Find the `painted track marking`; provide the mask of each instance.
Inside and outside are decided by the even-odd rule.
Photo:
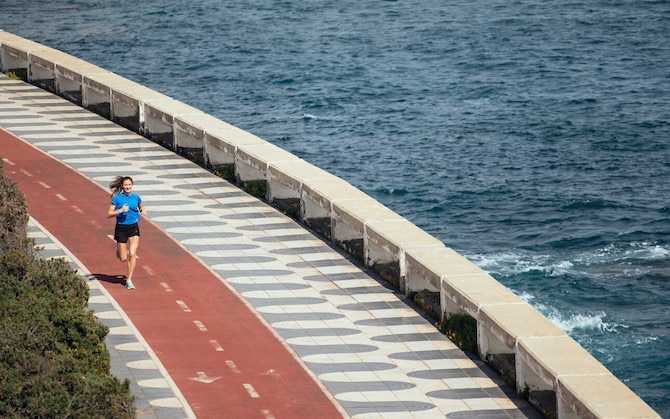
[[[219,351],[220,352],[224,351],[223,347],[219,344],[217,340],[213,339],[211,339],[210,342],[210,344],[214,347],[215,351]]]
[[[176,303],[181,307],[184,312],[188,312],[187,313],[192,311],[184,301],[180,300],[176,300]]]
[[[232,372],[236,374],[240,374],[241,372],[238,368],[234,361],[230,360],[226,360],[225,362]]]
[[[260,396],[256,391],[252,385],[248,383],[246,383],[242,385],[244,386],[244,387],[252,398],[260,398]]]

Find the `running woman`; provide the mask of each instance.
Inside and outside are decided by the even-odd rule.
[[[127,263],[127,274],[125,286],[130,290],[135,289],[132,279],[133,273],[135,269],[140,236],[139,223],[141,216],[146,216],[146,211],[143,205],[140,196],[132,192],[133,186],[133,181],[131,177],[127,176],[117,176],[110,182],[109,187],[111,191],[111,203],[108,209],[107,214],[107,218],[116,217],[116,223],[114,235],[114,239],[117,243],[116,257],[122,262]]]

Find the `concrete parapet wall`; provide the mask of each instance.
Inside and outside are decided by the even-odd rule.
[[[290,159],[281,161],[274,161],[269,164],[267,168],[267,173],[268,191],[267,199],[269,203],[278,208],[288,215],[295,219],[300,219],[300,214],[304,213],[301,206],[302,202],[302,186],[310,183],[317,179],[330,178],[331,174],[301,159]]]
[[[264,140],[234,126],[226,124],[227,125],[212,129],[209,127],[205,129],[204,148],[206,167],[210,169],[216,169],[222,167],[230,167],[234,169],[238,147],[242,145],[263,144]],[[234,180],[234,170],[230,170],[230,177],[226,180]]]
[[[551,401],[535,403],[542,409],[560,418],[661,417],[563,331],[480,268],[412,223],[345,181],[264,140],[188,105],[64,53],[0,30],[0,66],[3,72],[11,71],[24,80],[90,109],[213,171],[225,179],[243,186],[254,184],[258,186],[256,195],[290,215],[354,257],[408,295],[425,291],[439,294],[441,316],[447,318],[455,314],[470,316],[476,320],[479,357],[486,361],[507,359],[518,392],[527,395],[531,402],[544,396]]]
[[[496,355],[505,354],[514,354],[517,349],[516,345],[519,338],[526,337],[565,337],[565,332],[528,304],[522,301],[516,301],[516,296],[509,296],[509,302],[503,303],[483,304],[480,308],[478,318],[478,329],[480,357],[485,358],[492,354]]]
[[[598,418],[660,418],[660,415],[648,406],[630,395],[630,389],[612,374],[602,375],[578,375],[559,377],[557,384],[558,403],[557,410],[557,417],[569,419]]]
[[[177,125],[177,117],[185,118],[195,116],[205,116],[204,112],[182,102],[170,98],[162,100],[143,100],[140,98],[142,105],[144,119],[139,122],[143,128],[141,133],[155,142],[168,149],[173,151],[177,151],[176,137]],[[201,150],[204,150],[204,130],[199,140]],[[190,145],[195,146],[191,140]]]
[[[326,175],[328,176],[313,179],[307,184],[301,186],[302,191],[301,196],[301,220],[328,240],[332,240],[333,204],[341,200],[360,199],[369,198],[369,196],[342,179],[330,174]]]
[[[400,221],[406,219],[375,200],[369,197],[363,197],[359,199],[344,199],[332,201],[330,218],[331,222],[331,239],[335,245],[343,249],[357,260],[364,263],[366,259],[365,242],[366,232],[365,228],[367,223],[373,221]]]
[[[365,223],[364,245],[365,251],[365,264],[408,295],[426,289],[435,292],[439,292],[439,286],[430,282],[429,278],[414,277],[415,281],[407,282],[407,275],[406,252],[415,249],[425,248],[434,249],[436,254],[444,247],[443,243],[422,230],[406,219],[392,220],[370,220]],[[409,285],[419,286],[419,288],[413,288]]]
[[[242,144],[237,147],[235,162],[235,171],[238,181],[243,183],[255,181],[263,181],[267,182],[268,170],[271,164],[275,163],[296,161],[300,160],[297,156],[270,143],[265,141],[261,143],[247,144]]]
[[[40,44],[12,34],[4,31],[0,33],[1,38],[0,43],[0,64],[4,72],[11,71],[16,73],[21,77],[27,77],[29,68],[28,61],[28,56],[30,52],[35,52],[43,50],[51,50]],[[55,54],[58,51],[53,50]]]

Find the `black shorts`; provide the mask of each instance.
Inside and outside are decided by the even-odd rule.
[[[129,237],[140,236],[140,232],[138,223],[137,223],[127,225],[125,224],[116,224],[114,235],[114,241],[121,243],[127,243]]]

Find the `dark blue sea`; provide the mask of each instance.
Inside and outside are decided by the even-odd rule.
[[[663,416],[670,418],[670,2],[662,0],[412,0],[156,1],[18,1],[0,0],[0,28],[64,51],[146,85],[251,132],[349,181],[481,266],[564,329]]]

